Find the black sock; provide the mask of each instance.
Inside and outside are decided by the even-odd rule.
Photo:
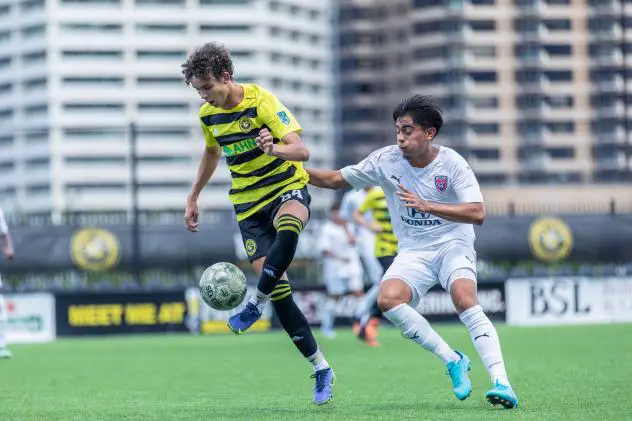
[[[285,214],[279,217],[278,222],[276,238],[272,245],[264,263],[264,267],[257,286],[257,290],[266,295],[271,294],[278,281],[287,270],[294,257],[300,233],[303,227],[303,225],[300,219],[291,215]]]
[[[280,323],[302,355],[307,358],[314,355],[317,351],[318,347],[308,322],[305,317],[297,306],[293,299],[289,285],[287,281],[281,280],[272,294],[271,301],[277,317]]]

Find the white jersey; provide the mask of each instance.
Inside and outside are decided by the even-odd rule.
[[[484,202],[479,185],[473,172],[464,158],[451,148],[441,146],[437,157],[425,168],[412,167],[402,154],[397,144],[378,149],[358,164],[346,167],[341,170],[344,179],[356,189],[371,185],[380,186],[385,192],[394,232],[398,239],[400,251],[415,250],[436,250],[446,243],[457,239],[468,243],[473,247],[475,236],[473,226],[469,224],[452,222],[431,214],[417,211],[411,208],[407,208],[396,194],[399,183],[424,200],[448,204]]]
[[[360,269],[355,249],[350,243],[345,229],[341,226],[329,220],[323,224],[319,239],[318,247],[321,252],[328,251],[334,253],[337,257],[323,256],[323,262],[326,268],[325,272],[335,274],[341,278],[349,278],[357,275]]]

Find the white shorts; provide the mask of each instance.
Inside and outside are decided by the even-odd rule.
[[[412,250],[400,251],[392,264],[383,276],[382,281],[393,278],[402,280],[411,287],[413,294],[411,305],[415,306],[419,304],[420,298],[424,296],[431,287],[438,283],[449,293],[452,282],[459,278],[470,278],[476,283],[476,253],[472,245],[459,241],[453,241],[434,251]]]
[[[329,295],[343,295],[349,292],[356,291],[363,291],[363,283],[360,269],[347,271],[347,274],[340,275],[340,267],[336,265],[323,264],[323,274],[326,288]]]

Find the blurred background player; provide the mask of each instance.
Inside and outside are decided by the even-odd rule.
[[[322,323],[321,328],[323,335],[329,338],[335,337],[334,327],[335,309],[339,300],[347,294],[352,294],[359,297],[363,294],[362,272],[359,259],[354,244],[347,231],[346,222],[339,216],[340,205],[336,203],[331,207],[329,218],[322,226],[318,246],[322,254],[323,268],[323,274],[328,296],[322,310]]]
[[[228,326],[235,334],[242,334],[260,318],[267,302],[271,300],[280,323],[298,349],[313,366],[315,382],[313,402],[322,405],[331,399],[334,374],[317,345],[308,322],[294,301],[286,272],[294,257],[300,233],[308,221],[310,197],[307,187],[308,176],[300,161],[306,161],[310,154],[300,135],[302,129],[292,114],[273,94],[256,84],[238,84],[233,81],[233,64],[229,51],[220,43],[208,43],[196,49],[182,66],[186,83],[194,88],[205,102],[198,112],[206,143],[196,179],[186,203],[185,224],[190,231],[197,232],[199,224],[198,197],[217,168],[221,151],[223,151],[232,177],[232,187],[229,193],[249,260],[260,277],[257,287],[256,296],[250,297],[243,310],[229,319]]]
[[[375,240],[373,244],[373,253],[380,265],[383,273],[388,269],[393,262],[397,253],[398,242],[396,236],[394,235],[386,198],[383,190],[378,187],[373,187],[369,191],[359,209],[354,212],[354,220],[365,229],[374,233]],[[373,346],[380,345],[377,341],[377,330],[379,326],[380,317],[382,313],[378,306],[376,293],[375,299],[371,302],[368,310],[362,317],[360,321],[360,326],[357,336],[369,345]],[[368,224],[365,216],[367,213],[371,213],[373,219]]]
[[[344,193],[341,202],[340,215],[347,223],[347,230],[350,237],[355,244],[365,279],[370,286],[357,310],[354,318],[353,329],[354,334],[358,335],[360,328],[360,320],[371,311],[373,304],[376,300],[380,281],[383,271],[379,263],[375,257],[374,250],[375,234],[369,229],[365,228],[357,223],[354,218],[355,213],[363,202],[370,188],[370,186],[360,190],[349,190]],[[365,213],[365,219],[368,225],[372,220],[371,213]]]
[[[12,358],[12,353],[6,348],[5,332],[5,328],[8,321],[8,310],[4,298],[1,293],[2,291],[2,278],[0,273],[0,358]],[[3,254],[6,259],[13,259],[14,253],[11,238],[2,208],[0,208],[0,237],[2,237],[3,250]]]

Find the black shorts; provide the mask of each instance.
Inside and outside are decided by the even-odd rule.
[[[396,256],[397,255],[389,255],[391,256],[387,256],[377,257],[377,259],[380,264],[382,268],[384,273],[385,273],[392,264],[393,263]]]
[[[311,200],[307,187],[288,191],[280,195],[274,200],[254,214],[243,220],[238,222],[244,246],[250,262],[262,257],[267,256],[272,245],[276,237],[276,231],[273,225],[274,219],[278,211],[284,203],[290,200],[295,200],[303,204],[309,211],[309,207]]]

